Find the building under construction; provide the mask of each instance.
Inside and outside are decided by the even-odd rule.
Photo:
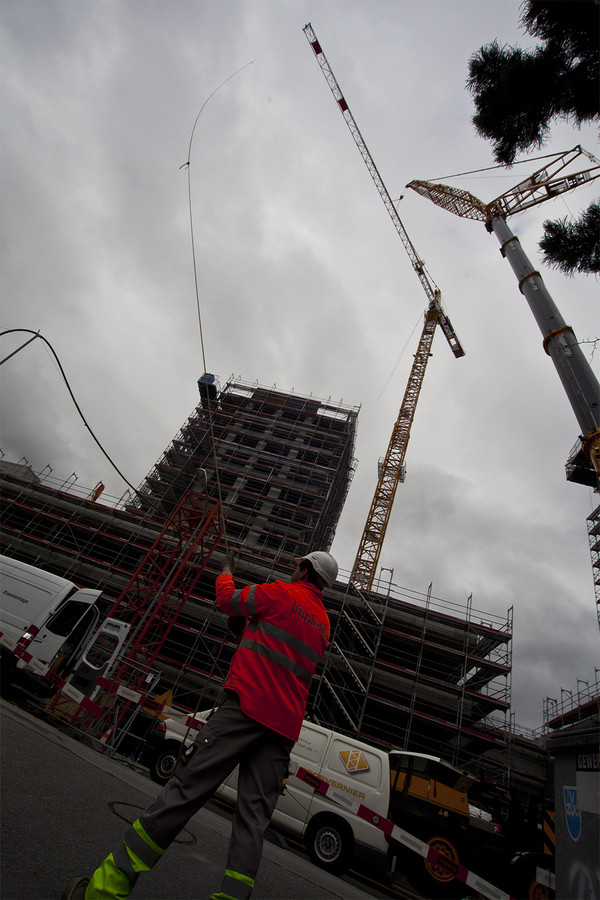
[[[215,376],[204,374],[199,381],[200,402],[139,489],[131,507],[159,519],[172,512],[184,493],[193,488],[220,501],[227,519],[227,536],[230,545],[245,559],[278,568],[315,546],[330,548],[353,473],[353,456],[358,408],[282,392],[231,378],[221,391]]]
[[[133,497],[129,492],[114,506],[105,505],[97,491],[83,497],[50,485],[23,466],[2,465],[2,553],[70,578],[83,586],[103,588],[109,611],[133,622],[130,586],[156,552],[157,540],[182,500],[190,492],[210,497],[223,508],[229,549],[237,556],[236,580],[241,583],[288,577],[291,560],[313,548],[329,549],[354,470],[354,446],[358,408],[282,392],[231,378],[222,389],[211,375],[200,378],[200,402]],[[542,747],[535,741],[517,734],[510,720],[512,610],[501,616],[476,612],[470,599],[462,606],[380,581],[366,595],[341,580],[324,593],[332,624],[331,647],[314,679],[308,711],[319,722],[381,745],[437,754],[486,778],[506,785],[509,777],[525,789],[535,791],[543,782]],[[235,644],[226,635],[227,620],[214,605],[214,579],[226,548],[223,539],[216,539],[201,561],[193,588],[173,607],[155,642],[152,664],[157,673],[156,694],[172,688],[176,705],[191,709],[212,671],[203,706],[217,702]]]

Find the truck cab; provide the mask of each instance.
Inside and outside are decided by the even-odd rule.
[[[394,750],[390,752],[390,817],[392,821],[440,852],[456,867],[462,866],[494,881],[503,880],[503,870],[509,862],[507,844],[501,828],[489,812],[473,804],[469,798],[469,790],[478,783],[476,779],[442,759],[431,755]],[[396,867],[403,870],[415,888],[425,895],[438,898],[464,896],[465,886],[454,878],[451,868],[435,864],[392,842],[391,854],[396,857]]]

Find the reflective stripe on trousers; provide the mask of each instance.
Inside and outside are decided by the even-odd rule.
[[[135,884],[140,873],[148,871],[160,858],[164,852],[149,836],[137,819],[124,835],[123,842],[114,852],[110,854],[93,874],[85,893],[85,900],[123,900],[128,897]]]
[[[254,879],[240,873],[227,869],[223,878],[220,891],[211,895],[210,900],[249,900],[254,886]]]

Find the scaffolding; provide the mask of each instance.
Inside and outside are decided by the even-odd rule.
[[[338,729],[357,737],[361,733],[380,645],[390,591],[376,603],[354,584],[348,584],[340,609],[319,680],[313,707],[315,720],[323,724],[332,721],[332,704],[335,708],[334,718],[344,726]]]
[[[546,697],[544,701],[544,729],[549,732],[557,730],[595,717],[597,722],[600,712],[600,668],[596,668],[594,674],[594,682],[589,682],[577,677],[576,690],[561,688],[560,697],[555,698]]]
[[[122,654],[125,662],[116,668],[113,677],[118,680],[125,663],[131,662],[148,668],[153,665],[184,606],[190,597],[214,550],[218,546],[224,532],[224,523],[219,502],[206,500],[203,495],[190,491],[185,494],[133,575],[124,591],[109,611],[109,616],[129,623],[131,629],[129,638]]]
[[[201,390],[199,403],[144,481],[136,498],[129,493],[116,500],[70,483],[54,482],[48,471],[37,476],[27,467],[0,466],[3,525],[1,552],[103,592],[104,614],[108,614],[153,554],[167,519],[190,488],[204,495],[208,504],[216,501],[218,471],[229,542],[237,556],[236,580],[241,584],[285,576],[291,558],[331,543],[355,466],[353,455],[358,407],[291,394],[230,378],[223,389]],[[316,671],[307,713],[326,725],[384,747],[399,747],[437,755],[501,783],[516,770],[510,706],[512,610],[504,617],[477,612],[470,597],[464,605],[395,585],[392,570],[386,570],[368,592],[351,585],[348,571],[324,596],[333,631],[330,652]],[[158,672],[157,694],[172,690],[176,706],[192,710],[212,671],[204,699],[207,707],[217,703],[236,646],[226,634],[227,619],[215,606],[214,582],[225,548],[217,544],[184,598],[175,596],[175,612],[143,658]],[[140,625],[147,601],[142,597],[129,605]]]
[[[536,760],[544,751],[534,740],[517,735],[510,719],[510,684],[512,633],[512,610],[505,618],[476,611],[470,597],[466,605],[398,586],[391,577],[377,579],[374,591],[360,595],[346,583],[351,573],[340,571],[340,581],[324,593],[334,641],[342,649],[345,659],[333,650],[316,672],[307,713],[326,725],[384,747],[401,747],[441,756],[501,784],[515,772],[524,783],[537,781],[537,760],[520,773],[514,763],[514,742],[524,743]],[[91,501],[89,489],[67,494],[47,476],[37,481],[0,471],[3,524],[1,535],[1,552],[72,579],[81,586],[103,589],[106,615],[122,594],[164,529],[166,522],[153,519],[154,508],[133,507],[129,499]],[[205,695],[205,707],[217,704],[236,645],[226,634],[227,619],[215,605],[214,580],[223,557],[223,548],[217,546],[162,641],[152,666],[159,672],[156,693],[172,690],[177,707],[193,709],[222,646],[222,650]],[[271,552],[239,557],[236,575],[238,583],[266,581],[273,577],[274,547]],[[241,524],[245,521],[230,499],[228,517]],[[238,487],[238,497],[251,490],[246,477]],[[328,703],[332,687],[340,702]],[[278,517],[271,511],[267,528]],[[355,648],[348,640],[348,633],[354,634]],[[358,680],[349,675],[348,663]]]
[[[598,621],[600,628],[600,504],[590,515],[587,519],[587,526],[592,568]]]
[[[469,764],[499,740],[499,729],[488,725],[491,716],[509,717],[512,657],[512,608],[505,618],[476,610],[470,597],[466,604],[456,604],[434,596],[431,585],[424,595],[399,586],[391,580],[378,582],[376,591],[358,597],[350,586],[342,595],[336,626],[315,696],[315,715],[321,720],[334,720],[337,729],[365,740],[420,752],[435,752],[461,765]]]

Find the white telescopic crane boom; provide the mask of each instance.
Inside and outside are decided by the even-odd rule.
[[[522,249],[519,241],[507,225],[505,218],[600,177],[600,165],[595,157],[578,146],[572,150],[555,155],[553,161],[535,172],[531,176],[489,203],[485,203],[466,191],[445,185],[416,180],[406,185],[457,216],[483,221],[488,231],[495,234],[501,246],[502,256],[508,260],[518,280],[520,290],[525,297],[542,333],[544,350],[551,357],[581,429],[582,449],[596,474],[596,481],[600,485],[600,389],[598,381],[582,351],[571,327],[566,324],[547,289],[539,272],[533,266]],[[555,177],[582,153],[596,164],[584,171],[568,176]]]

